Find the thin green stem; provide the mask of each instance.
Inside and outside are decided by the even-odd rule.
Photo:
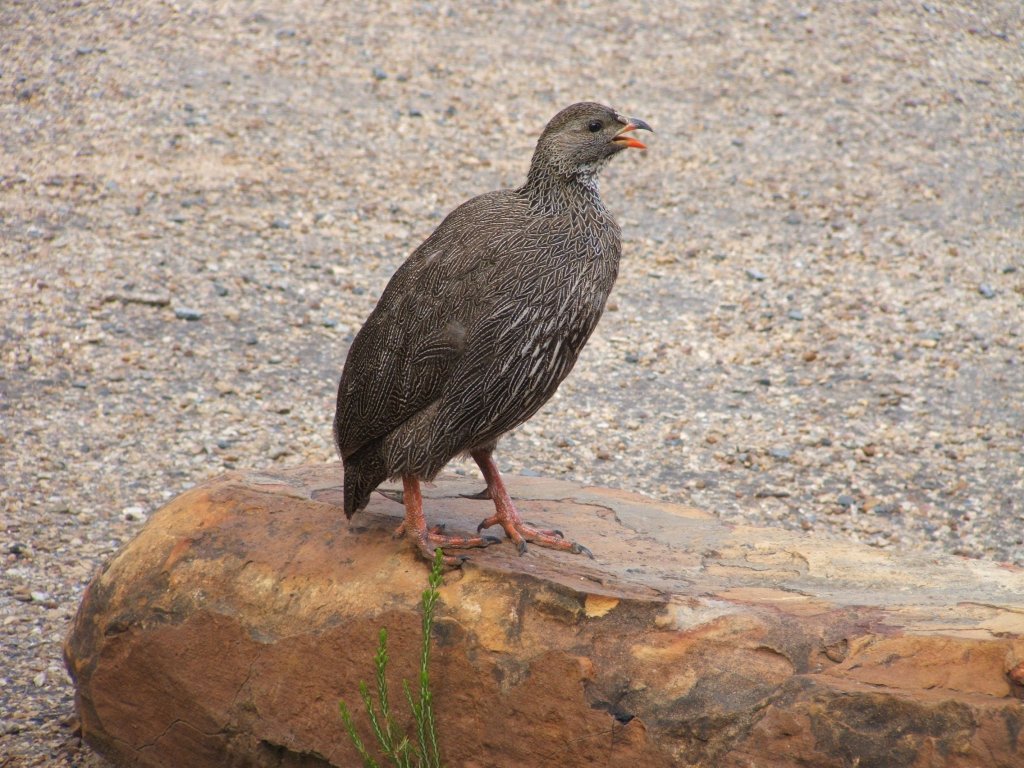
[[[442,768],[429,675],[433,620],[444,568],[444,554],[441,549],[436,549],[427,588],[422,594],[422,637],[419,673],[418,699],[414,699],[409,683],[403,680],[403,688],[416,725],[416,737],[411,740],[403,734],[392,719],[386,671],[389,658],[387,648],[387,629],[380,629],[378,648],[374,658],[378,701],[376,706],[365,682],[359,682],[359,693],[367,712],[371,727],[383,754],[397,768]],[[350,713],[344,701],[339,701],[339,707],[344,725],[366,768],[380,768],[359,737]]]
[[[339,710],[347,732],[362,760],[364,768],[379,768],[378,764],[369,753],[365,747],[355,728],[351,715],[344,701],[339,701]]]
[[[428,768],[441,768],[429,675],[429,665],[432,642],[432,631],[435,607],[439,596],[438,589],[442,581],[443,563],[443,553],[439,547],[435,552],[435,557],[428,582],[428,588],[422,595],[423,612],[422,623],[423,640],[421,649],[419,718],[418,725],[421,732],[421,746],[427,761]]]

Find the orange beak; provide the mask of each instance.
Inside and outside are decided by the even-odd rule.
[[[616,135],[612,141],[623,144],[628,148],[647,149],[646,145],[634,137],[625,135],[633,131],[640,130],[654,131],[645,121],[635,118],[624,118],[625,125]]]

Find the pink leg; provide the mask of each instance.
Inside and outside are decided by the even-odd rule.
[[[406,510],[406,517],[394,532],[395,536],[407,535],[411,537],[421,553],[428,560],[432,560],[435,548],[440,547],[444,550],[451,548],[466,548],[485,547],[499,541],[494,536],[470,537],[450,536],[442,534],[439,528],[428,530],[422,508],[422,498],[418,477],[406,474],[403,478],[403,499]],[[446,565],[456,567],[466,560],[466,556],[450,556],[446,555],[444,559]]]
[[[482,449],[471,453],[481,470],[487,485],[487,496],[494,502],[496,513],[484,520],[478,525],[478,532],[494,525],[500,525],[517,546],[520,556],[527,551],[527,542],[550,548],[566,551],[576,554],[582,553],[593,557],[589,549],[575,542],[566,540],[559,530],[539,530],[523,521],[511,500],[490,450]]]

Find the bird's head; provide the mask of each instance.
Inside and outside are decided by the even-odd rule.
[[[553,173],[564,179],[578,178],[587,179],[595,176],[610,158],[626,148],[646,149],[645,145],[630,134],[637,130],[654,131],[644,120],[625,116],[606,106],[591,102],[581,102],[565,108],[551,119],[538,141],[531,168],[531,173],[540,166],[548,173]]]

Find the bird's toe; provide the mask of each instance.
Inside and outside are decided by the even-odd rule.
[[[443,546],[435,546],[427,541],[416,541],[416,547],[422,558],[428,561],[433,562],[435,554],[439,548],[442,552],[442,561],[445,568],[449,570],[460,568],[464,563],[470,559],[468,555],[464,554],[458,554],[456,555],[448,554]]]
[[[558,529],[537,529],[536,524],[529,521],[524,521],[526,528],[530,530],[533,535],[537,535],[545,537],[555,537],[561,539],[565,539],[563,532]]]

